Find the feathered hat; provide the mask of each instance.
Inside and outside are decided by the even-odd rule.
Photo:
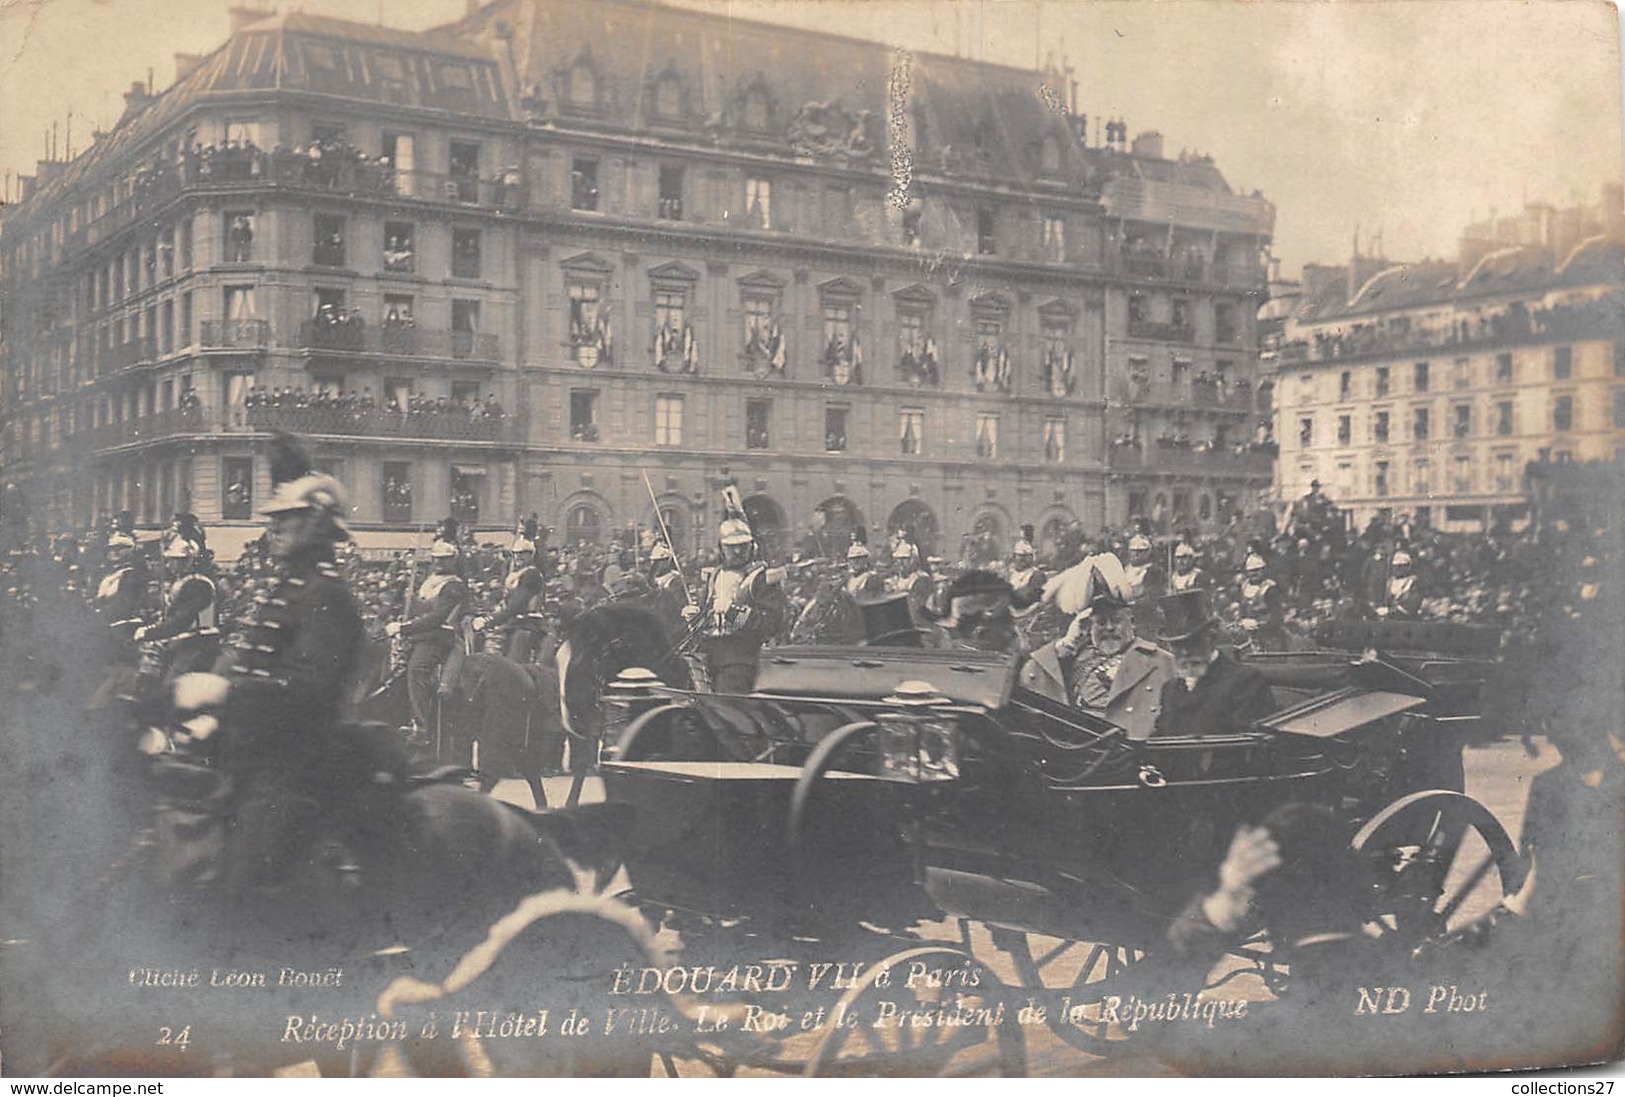
[[[310,509],[323,514],[331,521],[336,540],[346,540],[350,536],[344,519],[349,509],[345,490],[340,482],[330,475],[314,471],[310,456],[299,438],[285,431],[275,430],[268,449],[272,490],[271,499],[259,510],[266,516]]]
[[[514,554],[527,553],[534,553],[537,547],[536,540],[539,534],[539,523],[537,517],[533,516],[521,521],[516,531],[516,536],[510,547],[510,552]]]
[[[736,481],[731,479],[722,486],[721,491],[724,518],[719,527],[719,540],[721,544],[747,544],[754,541],[754,535],[747,517],[740,492]]]
[[[448,517],[441,522],[436,538],[430,549],[430,558],[456,558],[459,554],[458,544],[459,532],[458,521],[453,517]]]

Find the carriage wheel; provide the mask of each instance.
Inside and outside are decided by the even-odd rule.
[[[826,1030],[804,1072],[807,1076],[1025,1076],[1026,1047],[1003,984],[990,971],[959,950],[942,947],[921,947],[896,954],[871,966],[830,1012]],[[977,972],[979,985],[972,987],[907,986],[909,971],[916,962],[930,969]],[[906,1022],[914,1017],[960,1021],[956,1024],[915,1027]],[[897,1011],[886,1015],[893,1023],[878,1025],[885,1003]]]
[[[1375,874],[1369,916],[1371,925],[1394,944],[1409,950],[1453,931],[1485,913],[1521,887],[1527,870],[1513,843],[1497,819],[1477,801],[1461,793],[1435,790],[1415,793],[1394,802],[1363,826],[1352,841],[1352,848],[1364,858]]]
[[[1103,1004],[1109,995],[1121,991],[1124,980],[1148,954],[1131,946],[1087,942],[1061,941],[1040,955],[1033,951],[1034,935],[1013,933],[1008,949],[1023,988],[1042,988],[1047,986],[1044,976],[1046,970],[1068,971],[1065,958],[1083,951],[1083,956],[1070,982],[1070,1005],[1064,1012],[1060,1007],[1048,1011],[1046,1024],[1055,1035],[1070,1046],[1094,1054],[1101,1053],[1101,1042],[1113,1037],[1111,1023],[1101,1017]]]

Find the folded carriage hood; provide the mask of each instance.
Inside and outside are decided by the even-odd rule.
[[[890,647],[787,646],[764,650],[759,659],[756,693],[788,696],[877,701],[894,692],[905,681],[924,681],[957,704],[978,705],[993,711],[1007,704],[1016,675],[1018,656],[969,650],[936,650]]]

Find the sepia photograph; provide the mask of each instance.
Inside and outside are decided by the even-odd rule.
[[[0,1071],[6,1078],[1370,1077],[1526,1071],[1616,1063],[1625,1053],[1625,183],[1619,10],[1600,0],[19,0],[0,4]]]

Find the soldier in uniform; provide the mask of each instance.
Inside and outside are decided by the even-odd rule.
[[[866,532],[861,526],[852,533],[852,543],[847,552],[848,577],[845,584],[846,594],[857,602],[879,597],[885,592],[885,582],[879,574],[871,570],[871,558],[868,546]]]
[[[216,709],[225,715],[222,759],[236,783],[228,834],[227,883],[237,897],[284,882],[319,827],[323,806],[337,806],[335,783],[342,776],[332,759],[333,736],[366,634],[361,616],[333,560],[335,543],[349,538],[342,516],[348,511],[344,489],[334,477],[309,471],[308,461],[295,452],[272,458],[274,493],[261,512],[270,517],[270,548],[275,576],[229,633],[213,674],[190,674],[177,679],[175,701],[181,711]]]
[[[1036,650],[1021,670],[1021,682],[1026,688],[1101,717],[1127,730],[1131,741],[1150,737],[1160,710],[1162,688],[1173,676],[1172,657],[1153,643],[1137,638],[1133,611],[1121,592],[1112,590],[1101,577],[1094,584],[1096,592],[1087,607],[1075,617],[1066,634]]]
[[[917,627],[930,624],[926,613],[927,603],[934,589],[934,581],[929,573],[922,567],[917,547],[910,541],[904,540],[899,543],[892,553],[898,573],[886,584],[889,592],[906,594],[911,618]]]
[[[703,649],[713,689],[720,693],[749,693],[754,686],[757,652],[778,627],[775,610],[782,610],[782,573],[778,575],[755,559],[755,541],[749,525],[741,516],[724,519],[719,528],[720,563],[708,577],[703,605],[686,605],[682,612],[685,621],[700,623]]]
[[[202,668],[189,663],[186,650],[192,642],[215,634],[217,590],[213,581],[200,571],[203,547],[188,536],[173,536],[162,552],[164,567],[173,577],[164,592],[162,616],[158,622],[138,629],[133,638],[136,643],[160,645],[166,657],[150,669],[160,674],[167,670],[182,673]]]
[[[1262,555],[1255,552],[1246,556],[1242,581],[1239,587],[1239,627],[1257,651],[1285,651],[1289,646],[1283,620],[1283,598],[1278,584],[1266,575],[1267,564]]]
[[[419,612],[406,620],[391,622],[384,631],[390,637],[402,636],[412,644],[407,664],[407,683],[413,723],[410,735],[414,741],[427,742],[436,695],[450,685],[444,672],[455,651],[460,648],[459,626],[470,602],[468,587],[459,574],[460,555],[456,543],[456,522],[448,519],[430,551],[434,572],[424,580],[416,594]]]
[[[485,634],[497,651],[509,660],[523,664],[533,662],[546,630],[544,611],[545,580],[539,568],[535,565],[537,521],[533,518],[524,520],[510,548],[510,569],[503,582],[502,604],[491,614],[474,618],[471,624],[475,634]]]
[[[1390,572],[1381,604],[1376,607],[1376,616],[1386,618],[1415,619],[1422,606],[1423,594],[1414,573],[1412,556],[1406,551],[1401,549],[1393,553],[1390,563]]]
[[[108,631],[108,662],[120,664],[133,663],[134,651],[132,644],[134,633],[145,624],[149,611],[149,571],[132,534],[116,529],[108,537],[104,557],[106,569],[96,588],[94,604]]]
[[[681,620],[683,608],[689,604],[689,596],[673,553],[664,542],[656,542],[649,552],[649,575],[650,597],[661,618],[674,628]]]
[[[1126,592],[1131,603],[1148,602],[1166,593],[1167,579],[1165,569],[1154,561],[1154,547],[1150,539],[1143,534],[1135,533],[1128,543],[1128,558],[1125,569],[1129,586]]]
[[[1174,549],[1174,568],[1169,581],[1171,592],[1178,592],[1200,588],[1206,588],[1209,584],[1206,572],[1198,565],[1196,551],[1188,542],[1182,541]]]
[[[1022,536],[1014,544],[1006,578],[1011,585],[1013,605],[1019,614],[1036,606],[1042,597],[1044,587],[1048,580],[1047,574],[1037,565],[1033,540],[1035,530],[1032,525],[1023,525]]]

